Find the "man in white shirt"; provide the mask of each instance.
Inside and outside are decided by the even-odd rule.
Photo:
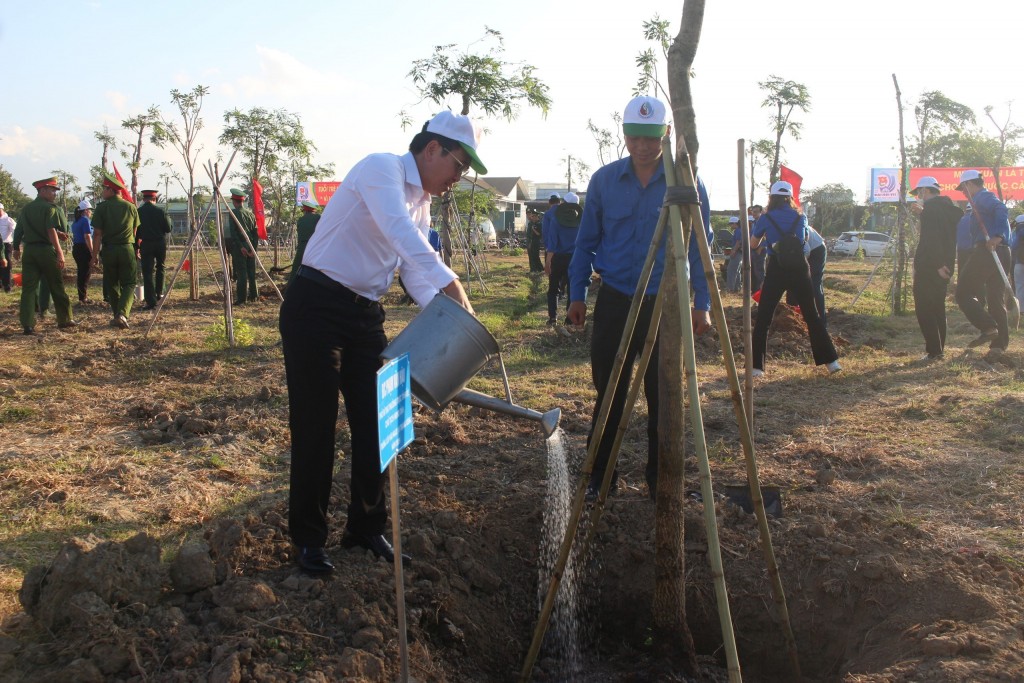
[[[289,505],[289,529],[300,567],[310,573],[328,573],[334,568],[325,550],[328,535],[327,514],[335,455],[335,435],[339,389],[344,398],[351,436],[352,481],[343,547],[363,547],[390,561],[394,558],[392,547],[384,535],[388,515],[384,492],[386,476],[380,473],[376,405],[376,375],[387,340],[382,326],[386,315],[378,300],[389,290],[396,267],[401,266],[404,285],[417,304],[424,307],[440,290],[472,312],[472,308],[456,275],[443,262],[428,240],[431,195],[440,195],[452,188],[470,168],[481,174],[487,173],[476,152],[481,129],[468,118],[445,111],[432,118],[413,139],[406,155],[372,154],[355,165],[325,208],[282,305],[280,323],[288,387],[292,450]]]
[[[5,292],[11,292],[11,266],[13,235],[16,226],[16,222],[10,215],[6,213],[4,205],[0,202],[0,284]]]

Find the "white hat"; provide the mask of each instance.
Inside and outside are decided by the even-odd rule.
[[[575,204],[579,204],[579,197],[574,193],[570,191],[565,195],[564,200],[566,203]]]
[[[91,210],[93,207],[88,199],[83,199],[78,205],[78,209],[83,211],[87,210]]]
[[[632,99],[626,106],[623,116],[623,131],[625,135],[643,137],[655,137],[660,138],[666,135],[668,127],[667,113],[665,104],[656,98],[647,96],[639,96]]]
[[[793,192],[792,185],[788,182],[779,180],[770,187],[770,195],[788,196],[792,198]]]
[[[960,182],[955,189],[960,190],[967,181],[976,180],[982,180],[982,174],[978,170],[968,169],[963,172],[960,177]]]
[[[1015,219],[1015,223],[1020,224],[1024,224],[1024,214],[1019,214]],[[2,208],[2,205],[0,205],[0,208]]]
[[[731,224],[735,224],[739,223],[739,218],[735,216],[731,216],[729,219],[729,223]]]
[[[467,116],[463,115],[456,115],[449,111],[442,111],[427,123],[425,130],[446,137],[459,143],[470,158],[470,164],[474,171],[482,175],[487,174],[487,169],[478,157],[476,150],[478,146],[482,130],[478,124]]]
[[[933,176],[922,176],[918,181],[914,189],[909,194],[915,195],[923,188],[929,188],[937,191],[941,191],[938,181]]]

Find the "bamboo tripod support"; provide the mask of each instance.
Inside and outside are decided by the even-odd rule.
[[[197,225],[184,250],[178,265],[170,279],[166,294],[159,300],[153,316],[143,336],[148,336],[159,317],[163,306],[169,298],[176,280],[183,267],[185,261],[198,240],[202,230]],[[223,252],[218,243],[218,251],[221,256],[222,267],[225,279],[224,290],[226,294],[225,326],[230,346],[234,346],[234,340],[231,314],[230,309],[231,302],[227,263]],[[224,175],[218,175],[216,170],[209,161],[204,168],[214,183],[215,193],[226,176],[236,154],[234,151],[226,164]],[[200,224],[205,221],[212,207],[217,205],[215,198],[208,208]],[[220,225],[220,214],[219,209],[216,214],[219,239],[221,234]],[[196,267],[193,262],[192,269]]]
[[[738,184],[740,221],[742,237],[742,257],[743,335],[745,370],[744,396],[748,423],[752,431],[754,422],[753,407],[753,355],[750,350],[752,346],[752,315],[751,311],[752,281],[752,271],[749,218],[745,195],[745,140],[740,138],[737,142],[738,150]]]
[[[801,678],[799,659],[790,621],[785,595],[772,544],[771,535],[760,487],[758,470],[755,457],[751,425],[748,419],[725,314],[721,292],[718,288],[708,241],[704,230],[694,230],[712,303],[712,308],[724,358],[724,362],[745,459],[750,495],[759,529],[762,549],[771,583],[774,603],[780,620],[793,674],[796,681]],[[695,186],[694,177],[683,138],[679,138],[681,158],[679,165],[683,184],[691,187]],[[691,218],[697,225],[702,221],[698,206],[688,206]]]
[[[669,219],[670,211],[663,208],[639,279],[613,368],[591,439],[571,515],[529,652],[520,677],[522,683],[528,682],[545,635],[559,586],[576,536],[585,500],[585,490],[592,471],[597,449],[603,437],[613,396],[636,325],[642,299]],[[714,545],[713,555],[718,557],[717,567],[712,563],[721,623],[726,644],[731,681],[740,681],[739,666],[721,563],[710,471],[704,437],[696,372],[692,324],[689,314],[689,281],[685,258],[677,256],[676,261],[679,301],[684,332],[690,342],[682,347],[687,363],[687,378],[695,427],[694,438],[702,464],[701,473],[705,518],[708,528],[709,547]],[[631,381],[596,503],[591,509],[587,535],[583,539],[581,548],[588,548],[603,511],[622,441],[653,351],[665,297],[665,289],[659,288],[641,355]],[[677,254],[687,254],[678,207],[676,207],[672,235]],[[665,158],[667,179],[674,179],[674,170],[670,177],[671,157],[669,153]]]

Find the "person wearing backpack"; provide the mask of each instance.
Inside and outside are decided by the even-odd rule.
[[[548,294],[548,325],[555,325],[557,321],[557,303],[563,280],[567,278],[570,263],[574,249],[582,212],[576,193],[568,192],[565,196],[564,202],[553,205],[545,214],[542,229],[546,252],[545,271],[549,279]],[[566,296],[566,309],[569,305],[569,298]],[[556,200],[558,195],[552,195],[552,200]]]
[[[772,185],[767,209],[752,228],[751,249],[765,244],[767,253],[764,278],[752,340],[753,377],[764,376],[768,333],[775,310],[783,295],[788,292],[795,296],[807,328],[816,365],[826,365],[829,374],[841,371],[836,349],[822,319],[817,310],[807,256],[809,250],[807,242],[808,228],[807,220],[794,201],[792,184],[784,181],[779,181]]]

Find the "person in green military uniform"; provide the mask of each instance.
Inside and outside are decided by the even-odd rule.
[[[143,203],[138,209],[140,224],[136,238],[141,260],[144,288],[145,311],[155,309],[157,299],[163,295],[165,261],[167,248],[165,236],[171,232],[171,223],[165,211],[155,204],[159,193],[155,190],[143,190]]]
[[[102,244],[104,298],[110,304],[113,314],[111,326],[127,329],[137,275],[137,265],[136,234],[140,224],[139,213],[135,205],[121,197],[120,193],[126,187],[115,177],[104,170],[102,194],[104,200],[95,208],[92,223],[94,230],[94,244]],[[94,267],[100,258],[100,254],[94,254],[93,261]]]
[[[55,203],[59,186],[56,176],[32,183],[37,191],[37,198],[22,208],[17,223],[16,231],[20,229],[24,250],[23,256],[20,243],[14,249],[14,257],[22,259],[22,291],[19,314],[24,334],[35,335],[37,301],[40,281],[46,282],[53,300],[59,329],[65,329],[77,326],[78,322],[72,319],[70,300],[64,288],[62,271],[65,267],[65,259],[58,234],[67,232],[67,217]]]
[[[306,200],[301,203],[303,214],[296,223],[296,249],[288,284],[291,284],[302,261],[303,255],[307,244],[315,231],[320,215],[317,211],[319,205],[314,201]]]
[[[256,284],[256,254],[254,250],[258,242],[258,237],[255,216],[252,211],[243,205],[246,198],[245,192],[237,188],[231,188],[230,192],[233,205],[231,213],[235,218],[229,218],[229,235],[232,266],[236,281],[236,296],[234,305],[241,305],[248,301],[253,302],[258,300],[258,292]],[[249,238],[247,242],[241,231],[243,229]]]

